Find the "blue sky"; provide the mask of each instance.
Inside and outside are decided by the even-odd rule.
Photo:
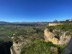
[[[38,22],[45,21],[43,22],[48,21],[49,21],[60,20],[58,21],[68,19],[72,19],[72,0],[0,0],[0,21],[16,22]]]

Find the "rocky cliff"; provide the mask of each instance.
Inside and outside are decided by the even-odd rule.
[[[57,30],[53,29],[51,32],[47,27],[44,31],[44,38],[46,42],[50,41],[51,42],[54,44],[61,45],[67,44],[70,40],[71,36],[66,34],[69,32],[67,31]]]
[[[28,39],[24,39],[24,38],[20,36],[21,37],[12,37],[13,41],[13,44],[11,50],[11,54],[20,54],[23,47],[27,48],[25,47],[31,43],[32,42]]]

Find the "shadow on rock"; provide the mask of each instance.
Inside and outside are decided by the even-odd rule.
[[[10,50],[10,46],[11,47],[13,43],[10,41],[6,42],[0,42],[0,54],[11,54]]]

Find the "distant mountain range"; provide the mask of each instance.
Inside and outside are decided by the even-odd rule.
[[[10,24],[10,22],[0,21],[0,24]]]
[[[10,22],[0,21],[0,24],[38,24],[42,25],[43,24],[54,23],[59,23],[68,22],[72,22],[72,21],[68,20],[64,21],[59,21],[47,22]]]
[[[33,24],[33,26],[38,25],[45,25],[49,23],[50,22],[10,22],[0,21],[0,25],[28,25],[32,26]]]

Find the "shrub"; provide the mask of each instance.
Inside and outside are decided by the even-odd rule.
[[[54,54],[52,50],[51,52],[50,48],[53,46],[54,47],[56,46],[54,45],[50,42],[46,42],[38,40],[36,40],[33,42],[35,43],[30,46],[26,48],[22,48],[21,54]]]

